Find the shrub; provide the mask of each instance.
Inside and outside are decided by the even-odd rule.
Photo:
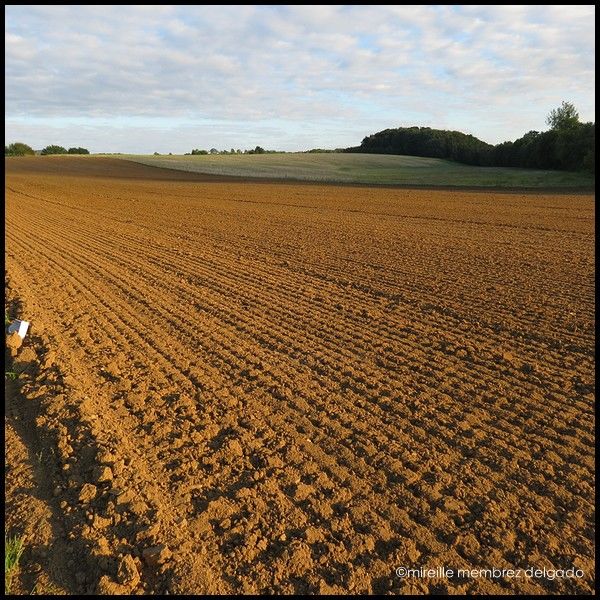
[[[56,145],[50,145],[41,150],[42,155],[62,154],[66,154],[69,152],[64,147]]]
[[[17,156],[34,155],[35,153],[31,147],[26,144],[20,142],[16,142],[5,147],[5,156]]]

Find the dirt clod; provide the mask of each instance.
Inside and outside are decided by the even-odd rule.
[[[85,504],[90,502],[95,499],[97,494],[97,490],[96,486],[90,483],[85,483],[82,487],[79,494],[79,501]]]
[[[131,588],[135,588],[140,581],[140,575],[134,559],[129,553],[121,559],[118,566],[117,577],[118,582]]]
[[[110,467],[106,466],[98,466],[94,472],[94,476],[95,480],[99,483],[109,482],[113,480],[113,473]]]
[[[12,357],[16,356],[20,347],[22,346],[23,342],[22,338],[15,331],[6,337],[6,343],[7,347],[10,351]]]
[[[156,566],[160,564],[164,563],[173,555],[169,549],[166,545],[159,545],[144,549],[142,552],[142,556],[145,562],[150,566]]]
[[[99,579],[96,590],[98,594],[103,595],[127,595],[130,590],[129,586],[123,585],[118,584],[108,576],[104,575]]]

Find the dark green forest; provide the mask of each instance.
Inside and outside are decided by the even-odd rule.
[[[364,138],[360,146],[347,148],[346,152],[408,155],[452,160],[470,165],[546,169],[595,172],[595,123],[581,123],[575,107],[566,101],[561,106],[550,113],[546,121],[550,128],[543,132],[531,131],[513,142],[509,141],[493,146],[473,136],[456,131],[434,129],[427,127],[405,127],[384,130]]]

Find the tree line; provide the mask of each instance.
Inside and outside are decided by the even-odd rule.
[[[549,130],[542,132],[530,131],[517,140],[491,145],[473,136],[456,131],[434,129],[427,127],[408,127],[384,130],[364,138],[360,146],[348,148],[344,152],[395,154],[447,159],[472,165],[483,166],[514,167],[595,172],[595,122],[581,123],[574,105],[564,101],[560,107],[551,111],[546,120]]]
[[[271,150],[266,150],[259,146],[257,146],[253,149],[248,149],[244,150],[231,148],[231,150],[219,150],[215,148],[211,148],[209,151],[202,149],[194,149],[189,153],[185,153],[185,155],[232,155],[239,154],[237,155],[246,154],[266,154],[281,153],[281,151]]]
[[[72,147],[68,149],[58,145],[50,145],[41,150],[40,154],[44,155],[59,154],[90,154],[88,149],[80,147]],[[16,142],[6,146],[5,144],[5,156],[21,156],[34,155],[37,153],[29,146],[21,142]]]

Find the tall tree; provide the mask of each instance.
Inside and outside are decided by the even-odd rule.
[[[579,124],[579,115],[574,105],[569,102],[563,101],[560,107],[551,111],[547,117],[546,122],[552,130],[561,130],[570,129]]]

